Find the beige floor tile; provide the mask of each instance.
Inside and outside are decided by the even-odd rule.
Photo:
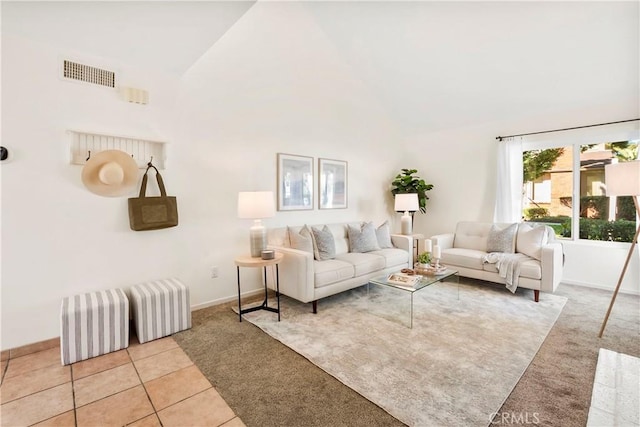
[[[134,361],[135,366],[143,382],[147,382],[154,379],[194,364],[191,361],[181,348],[178,348],[160,353],[140,360]]]
[[[179,347],[178,345],[172,337],[167,337],[140,344],[137,341],[129,346],[128,351],[131,356],[131,359],[135,361],[147,357],[169,350]]]
[[[211,387],[209,382],[195,365],[190,366],[156,379],[144,384],[147,391],[156,410],[161,410],[171,405],[194,395]]]
[[[149,415],[153,414],[154,410],[142,385],[119,393],[76,409],[77,426],[80,427],[88,426],[92,427],[99,426],[121,426],[141,419]]]
[[[132,363],[129,363],[124,365],[105,371],[74,381],[74,385],[75,403],[77,408],[106,397],[134,387],[140,384],[140,380]]]
[[[31,425],[58,415],[73,409],[73,399],[71,382],[49,389],[4,404],[0,407],[1,415],[0,425],[5,426]]]
[[[131,424],[129,424],[129,426],[134,427],[162,427],[162,426],[156,414],[153,414],[146,417]]]
[[[69,411],[62,414],[52,418],[46,420],[40,423],[34,425],[34,427],[75,427],[75,416],[74,411]]]
[[[18,375],[7,378],[0,387],[0,400],[3,404],[22,397],[71,381],[70,366],[52,365],[47,367],[31,371]]]
[[[233,412],[226,403],[214,389],[210,388],[205,391],[180,402],[158,412],[161,422],[164,427],[179,426],[219,426],[230,420],[235,416]]]
[[[0,360],[3,361],[8,360],[9,358],[10,350],[4,350],[0,352]]]
[[[10,357],[13,358],[19,357],[34,353],[53,348],[58,348],[58,353],[60,350],[60,338],[56,337],[51,339],[15,348],[10,350]]]
[[[54,365],[61,365],[60,348],[52,348],[50,349],[15,358],[10,358],[6,374],[6,378],[49,366]]]
[[[109,353],[72,364],[73,376],[74,381],[84,377],[116,367],[131,362],[128,352],[124,349],[118,351]]]
[[[246,427],[246,426],[242,421],[240,418],[236,417],[222,425],[222,427]]]
[[[6,368],[8,364],[8,360],[2,360],[0,363],[0,383],[1,385],[4,381],[4,377],[6,372]]]

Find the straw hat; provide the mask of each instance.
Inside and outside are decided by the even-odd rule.
[[[118,150],[106,150],[91,155],[90,159],[86,163],[82,171],[82,181],[89,191],[102,196],[111,197],[115,197],[124,195],[128,193],[136,186],[138,179],[138,168],[134,159],[128,153]]]

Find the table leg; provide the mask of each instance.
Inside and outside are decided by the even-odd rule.
[[[279,283],[279,271],[278,264],[275,265],[276,271],[276,289],[277,305],[278,321],[280,321],[280,302]]]
[[[241,267],[237,266],[237,276],[238,296],[238,310],[239,320],[241,323],[242,319],[242,315],[241,300],[240,278],[240,268]]]

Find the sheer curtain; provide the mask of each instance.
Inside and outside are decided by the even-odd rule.
[[[522,151],[522,137],[510,137],[498,142],[497,171],[496,203],[494,214],[494,222],[511,223],[516,222],[520,222],[522,218],[523,174]]]

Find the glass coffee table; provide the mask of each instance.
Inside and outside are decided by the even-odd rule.
[[[393,313],[394,309],[401,308],[407,300],[407,293],[411,297],[408,299],[409,311],[408,321],[407,323],[409,328],[413,327],[413,305],[414,294],[430,287],[435,284],[447,281],[451,281],[459,284],[458,270],[448,269],[443,272],[436,275],[423,275],[415,285],[403,284],[388,281],[390,274],[370,280],[367,285],[367,299],[369,311],[372,312],[378,311],[377,314],[394,321],[397,316]],[[384,305],[380,304],[380,307],[375,307],[376,303],[376,299],[382,300],[373,292],[372,285],[381,287],[381,289],[386,291],[391,290]],[[459,285],[456,288],[456,298],[459,299]],[[401,315],[398,317],[406,317]],[[375,310],[377,308],[382,310]]]

